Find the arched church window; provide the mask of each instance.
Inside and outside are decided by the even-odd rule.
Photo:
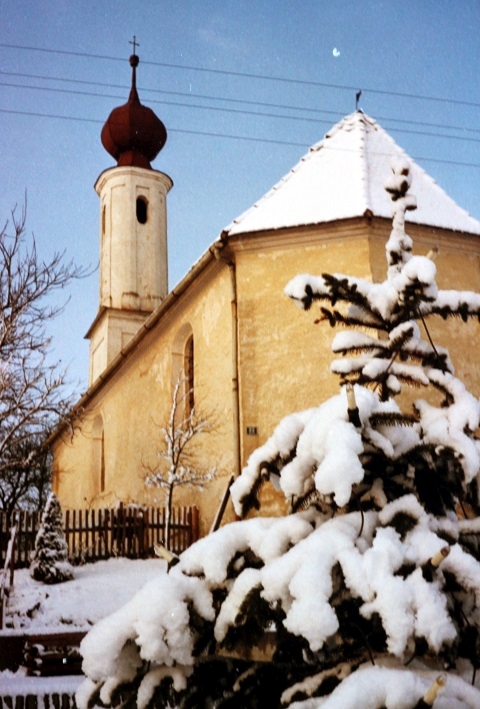
[[[188,417],[194,408],[195,396],[194,365],[194,339],[192,327],[189,323],[185,323],[178,331],[174,341],[172,355],[172,393],[177,390],[177,415],[183,417]]]
[[[143,196],[138,196],[136,202],[136,214],[137,220],[140,224],[144,224],[147,222],[148,214],[148,205],[147,201]]]
[[[106,227],[106,207],[104,203],[102,210],[102,236],[105,235]]]
[[[92,434],[92,493],[105,492],[105,436],[102,416],[98,415],[94,420]]]
[[[194,406],[194,342],[193,335],[190,335],[185,343],[184,358],[185,390],[185,412],[186,416],[189,416],[193,410]]]
[[[100,474],[100,491],[103,492],[105,491],[105,435],[104,430],[102,430],[101,441],[101,451]]]

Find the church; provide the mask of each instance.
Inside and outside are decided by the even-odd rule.
[[[136,87],[137,55],[131,56],[132,87],[126,104],[113,110],[103,128],[100,140],[117,164],[101,173],[95,185],[99,199],[100,243],[99,310],[87,334],[90,344],[89,388],[72,410],[72,425],[60,425],[50,439],[53,456],[53,487],[64,508],[114,507],[120,504],[163,504],[162,490],[146,485],[146,471],[153,470],[165,446],[163,427],[168,423],[176,390],[183,389],[182,414],[192,409],[212,423],[207,432],[192,441],[204,469],[216,472],[204,489],[183,487],[175,490],[173,504],[198,506],[200,513],[200,535],[208,533],[232,475],[238,475],[251,453],[268,438],[279,420],[287,414],[316,405],[339,390],[337,378],[330,373],[332,331],[327,323],[315,324],[316,312],[299,312],[282,292],[284,287],[297,273],[346,273],[374,281],[383,281],[386,273],[385,246],[391,227],[391,200],[384,187],[393,157],[406,156],[411,165],[412,188],[419,207],[408,215],[407,230],[419,255],[438,247],[437,280],[440,287],[480,291],[480,224],[450,198],[434,180],[404,152],[377,122],[359,110],[343,118],[261,199],[227,226],[178,284],[169,289],[167,266],[167,201],[172,178],[150,166],[168,138],[164,125],[149,108],[141,104]],[[434,341],[449,349],[457,374],[477,397],[480,393],[480,366],[473,342],[478,341],[479,323],[437,322],[430,328]],[[279,503],[272,492],[266,489],[264,505],[274,513]],[[224,520],[234,519],[228,506]]]

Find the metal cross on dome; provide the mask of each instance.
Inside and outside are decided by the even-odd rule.
[[[133,39],[128,42],[133,45],[133,53],[136,54],[136,48],[140,46],[136,39],[136,37],[134,34]]]

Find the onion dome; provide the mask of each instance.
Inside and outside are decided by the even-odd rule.
[[[136,87],[136,68],[139,62],[138,56],[134,53],[130,58],[130,64],[132,68],[132,86],[127,103],[112,110],[101,132],[101,141],[103,146],[109,154],[113,156],[119,166],[134,166],[151,169],[151,162],[158,154],[166,142],[167,134],[165,126],[152,110],[140,103]]]

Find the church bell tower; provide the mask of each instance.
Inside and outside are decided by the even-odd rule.
[[[128,102],[112,111],[101,132],[101,140],[105,149],[117,161],[117,165],[102,172],[96,182],[95,189],[100,199],[100,299],[98,313],[86,336],[90,341],[90,360],[89,385],[91,385],[121,351],[149,315],[168,294],[167,240],[167,221],[166,198],[173,183],[169,176],[152,168],[150,164],[164,146],[167,136],[165,126],[152,110],[140,103],[136,87],[136,69],[140,61],[135,52],[129,59],[132,70],[132,84]]]

